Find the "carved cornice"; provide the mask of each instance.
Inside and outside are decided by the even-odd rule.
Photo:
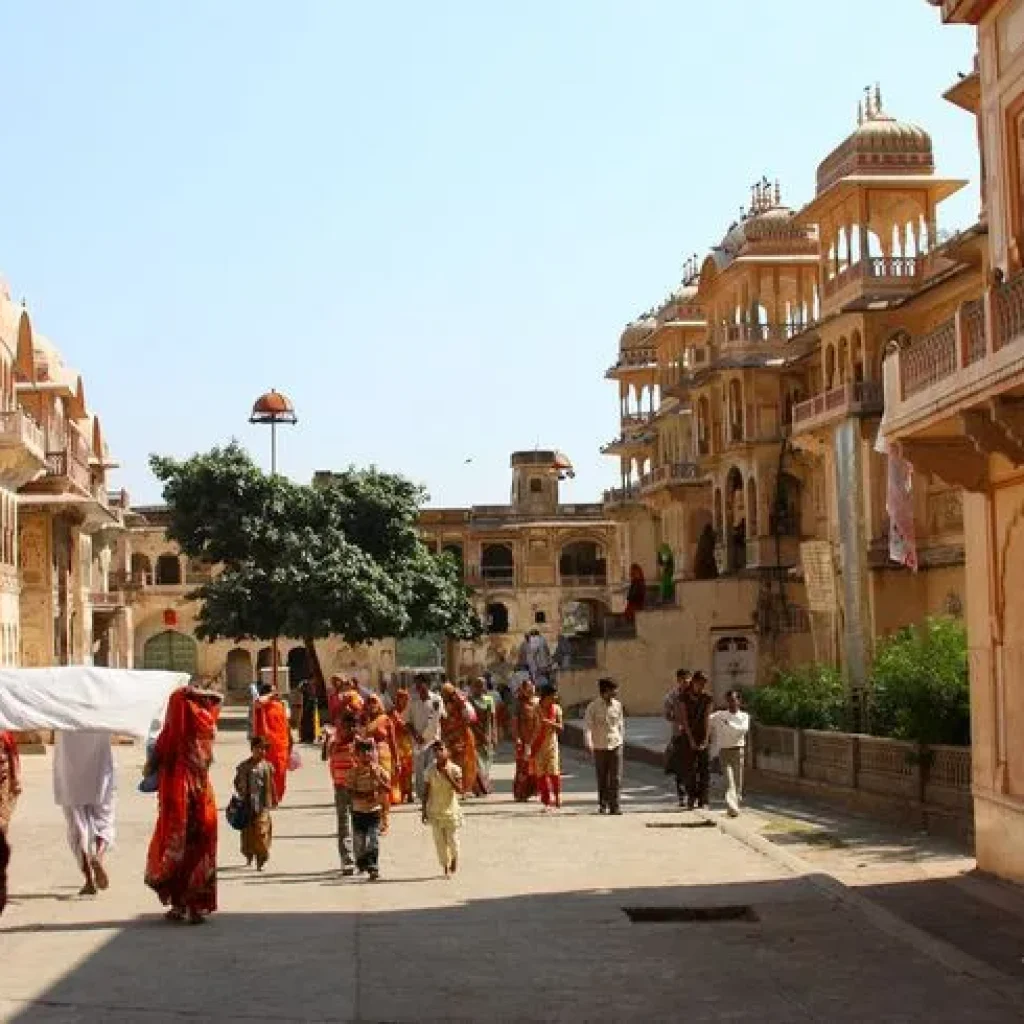
[[[900,445],[903,457],[912,463],[915,468],[937,477],[949,484],[958,486],[970,491],[984,491],[988,478],[988,455],[981,454],[973,442],[965,436],[937,440],[919,439],[902,441]]]
[[[1024,464],[1024,445],[1006,429],[1006,421],[995,417],[994,408],[991,415],[983,410],[972,410],[959,414],[964,434],[980,455],[1001,454],[1016,466]]]

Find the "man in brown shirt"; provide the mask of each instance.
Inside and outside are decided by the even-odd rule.
[[[708,752],[710,727],[709,722],[713,699],[704,691],[708,680],[702,671],[693,673],[688,691],[682,698],[683,715],[682,758],[688,808],[707,807],[710,777]]]

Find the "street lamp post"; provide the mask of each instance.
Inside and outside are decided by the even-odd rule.
[[[255,401],[249,420],[252,424],[269,425],[271,430],[271,464],[270,471],[272,477],[277,475],[277,450],[276,431],[279,424],[292,425],[296,424],[297,420],[293,405],[287,397],[273,389],[262,395]],[[272,679],[275,692],[278,688],[279,660],[279,638],[275,635],[272,640]]]

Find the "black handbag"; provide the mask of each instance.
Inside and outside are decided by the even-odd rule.
[[[225,817],[230,827],[238,832],[244,829],[251,823],[252,814],[249,803],[235,794],[230,800],[225,811]]]

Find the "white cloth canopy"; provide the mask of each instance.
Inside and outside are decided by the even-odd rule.
[[[105,807],[111,804],[115,789],[115,766],[110,733],[92,731],[68,732],[58,731],[56,735],[53,759],[53,784],[55,804],[64,807]]]
[[[162,718],[169,694],[190,682],[188,674],[165,671],[130,670],[79,666],[30,669],[0,669],[0,730],[30,731],[40,729],[51,729],[71,732],[87,730],[124,734],[144,738],[148,735],[153,721]]]

